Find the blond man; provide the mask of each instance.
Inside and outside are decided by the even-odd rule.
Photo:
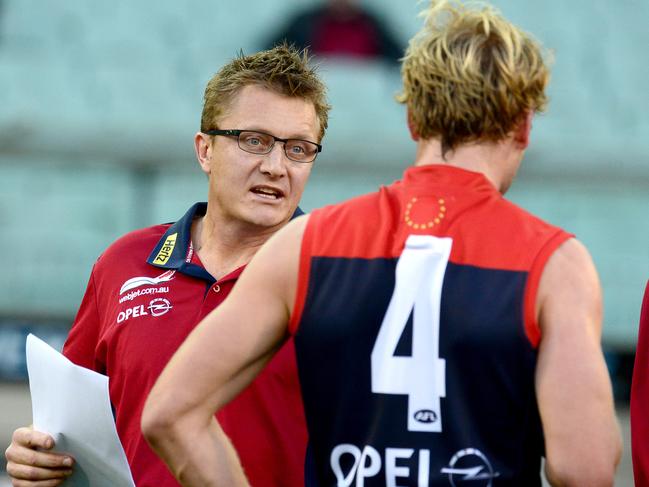
[[[529,145],[533,115],[546,106],[545,88],[550,74],[540,44],[488,6],[470,9],[458,2],[434,2],[424,13],[425,25],[411,41],[403,62],[403,103],[407,106],[410,132],[417,146],[415,164],[405,171],[402,181],[342,204],[318,210],[289,224],[259,251],[224,305],[200,324],[172,360],[149,396],[143,417],[144,434],[185,485],[246,485],[246,480],[213,412],[224,406],[264,366],[287,337],[295,338],[298,366],[318,486],[540,486],[542,456],[548,480],[555,486],[611,486],[620,453],[620,437],[614,414],[611,387],[600,346],[601,300],[597,274],[587,250],[569,233],[543,221],[504,199]],[[168,399],[183,384],[181,396]]]

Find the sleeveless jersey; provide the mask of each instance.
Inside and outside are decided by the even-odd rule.
[[[542,429],[535,394],[534,375],[540,332],[535,315],[535,299],[541,273],[551,253],[571,235],[544,222],[506,200],[482,174],[448,166],[432,165],[408,168],[403,179],[374,193],[312,212],[302,242],[296,302],[289,326],[294,339],[316,477],[312,486],[540,486],[540,460],[544,452]]]

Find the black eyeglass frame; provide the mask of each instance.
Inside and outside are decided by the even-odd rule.
[[[318,153],[322,152],[322,145],[315,142],[304,139],[290,138],[287,139],[278,137],[274,135],[262,131],[254,130],[230,129],[224,130],[218,129],[214,129],[203,132],[206,135],[232,136],[237,137],[237,141],[239,148],[245,152],[256,154],[267,154],[271,152],[274,146],[277,141],[284,143],[284,152],[288,159],[294,162],[306,164],[313,163],[317,157]],[[239,140],[239,135],[244,132],[248,132],[257,133],[271,137],[274,139],[274,143],[270,147],[267,152],[251,152],[241,147]],[[317,150],[312,160],[308,161],[299,161],[292,159],[286,151],[286,143],[289,141],[296,141],[305,142],[316,146]]]

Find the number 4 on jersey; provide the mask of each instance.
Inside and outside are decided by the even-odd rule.
[[[408,431],[442,432],[442,423],[440,397],[445,397],[445,360],[439,357],[440,304],[443,281],[452,245],[452,239],[421,235],[410,235],[396,266],[396,282],[393,294],[374,345],[371,356],[371,375],[372,393],[408,395]],[[412,356],[394,356],[397,346],[413,309]]]

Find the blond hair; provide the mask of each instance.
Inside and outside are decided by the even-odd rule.
[[[205,132],[217,127],[218,120],[225,115],[236,94],[244,87],[250,85],[260,85],[276,93],[291,97],[297,97],[313,103],[320,126],[319,142],[322,139],[328,125],[328,114],[330,107],[326,99],[326,88],[316,72],[316,68],[310,65],[310,59],[307,49],[301,50],[285,43],[271,49],[248,55],[240,54],[216,73],[207,84],[204,95],[204,102],[201,120],[201,131]]]
[[[432,0],[430,6],[420,14],[425,18],[425,25],[410,41],[402,65],[403,91],[396,99],[407,106],[412,127],[422,139],[440,138],[443,155],[463,143],[481,140],[500,140],[513,130],[529,111],[543,111],[547,103],[545,90],[549,77],[549,54],[529,35],[505,19],[491,6],[481,3],[478,8],[470,9],[457,0]]]

